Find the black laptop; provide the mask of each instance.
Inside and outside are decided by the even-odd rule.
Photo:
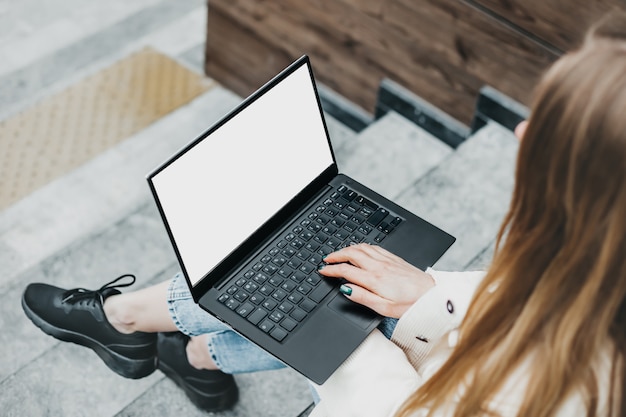
[[[349,177],[339,174],[308,57],[304,55],[246,99],[227,115],[149,174],[147,179],[182,269],[195,300],[204,309],[229,325],[238,332],[314,382],[322,384],[379,323],[381,316],[351,301],[338,292],[339,281],[322,277],[316,270],[325,255],[347,245],[364,242],[380,245],[422,269],[432,265],[453,243],[455,238]]]

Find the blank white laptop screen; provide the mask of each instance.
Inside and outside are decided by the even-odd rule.
[[[324,170],[332,164],[333,160],[308,67],[304,64],[153,177],[153,184],[188,276],[194,286],[223,259]]]

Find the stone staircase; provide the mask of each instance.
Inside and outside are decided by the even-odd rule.
[[[145,181],[145,174],[240,102],[241,98],[220,86],[216,87],[61,178],[57,179],[0,213],[0,347],[0,414],[8,416],[80,416],[207,415],[194,407],[174,384],[158,371],[143,380],[127,380],[110,372],[90,350],[47,337],[24,316],[20,304],[21,292],[29,282],[44,281],[58,286],[96,288],[117,275],[129,272],[138,276],[138,288],[170,278],[177,270],[177,263]],[[490,120],[454,148],[392,109],[357,132],[327,112],[327,123],[340,169],[457,237],[457,241],[434,267],[453,270],[484,268],[489,262],[497,229],[507,208],[512,186],[517,142],[510,129]],[[313,399],[307,381],[290,369],[235,376],[242,394],[236,408],[218,415],[227,417],[260,416],[305,416]],[[135,22],[162,21],[162,13],[178,10],[170,1],[144,1],[147,15],[131,15]],[[24,105],[41,91],[29,85],[8,95]],[[173,37],[182,22],[204,6],[196,1],[195,8],[178,11],[180,19],[171,24]],[[170,55],[193,66],[189,51],[201,52],[201,45],[192,46]],[[20,76],[14,72],[0,77],[0,93]],[[7,114],[15,100],[1,104],[0,115]],[[112,25],[101,30],[120,35],[121,26]],[[61,84],[81,76],[81,71],[73,71]],[[162,29],[150,39],[170,39]],[[143,23],[141,37],[149,36],[148,23]],[[107,56],[108,63],[120,56],[118,51]],[[57,65],[57,58],[45,57],[50,66]],[[87,38],[88,42],[98,43],[98,33]],[[71,44],[70,48],[79,49],[83,46]]]

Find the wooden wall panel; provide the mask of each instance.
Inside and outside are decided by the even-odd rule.
[[[412,61],[413,65],[439,68],[448,82],[443,88],[428,94],[421,93],[419,81],[405,77],[397,81],[466,123],[473,108],[473,100],[481,86],[488,84],[523,102],[527,102],[529,92],[542,71],[559,56],[526,38],[518,36],[516,32],[487,15],[458,1],[440,1],[416,2],[409,0],[387,2],[387,9],[383,16],[388,28],[410,28],[408,32],[414,47],[427,52],[422,61]],[[467,96],[458,106],[455,101]],[[421,83],[430,83],[428,78]]]
[[[484,85],[489,85],[525,104],[538,77],[549,64],[558,58],[559,52],[549,45],[520,33],[519,28],[502,18],[508,6],[513,7],[513,14],[523,16],[514,6],[522,0],[481,0],[479,5],[463,0],[218,0],[209,0],[205,69],[208,75],[243,96],[249,94],[303,53],[310,55],[317,78],[323,83],[373,113],[379,83],[384,78],[392,79],[466,124],[470,123],[479,89]]]
[[[562,51],[571,49],[578,45],[582,39],[582,31],[598,19],[614,10],[626,8],[626,1],[622,0],[465,0],[470,4],[475,3],[496,14],[545,42]]]

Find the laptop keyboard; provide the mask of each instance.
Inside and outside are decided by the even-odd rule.
[[[304,321],[308,314],[312,312],[328,293],[339,284],[339,280],[323,278],[317,271],[325,255],[355,243],[380,243],[402,223],[403,219],[345,186],[341,186],[335,190],[331,190],[314,210],[302,216],[291,229],[286,231],[276,239],[275,243],[254,259],[249,266],[233,279],[234,283],[224,287],[218,300],[276,340],[281,342]]]

